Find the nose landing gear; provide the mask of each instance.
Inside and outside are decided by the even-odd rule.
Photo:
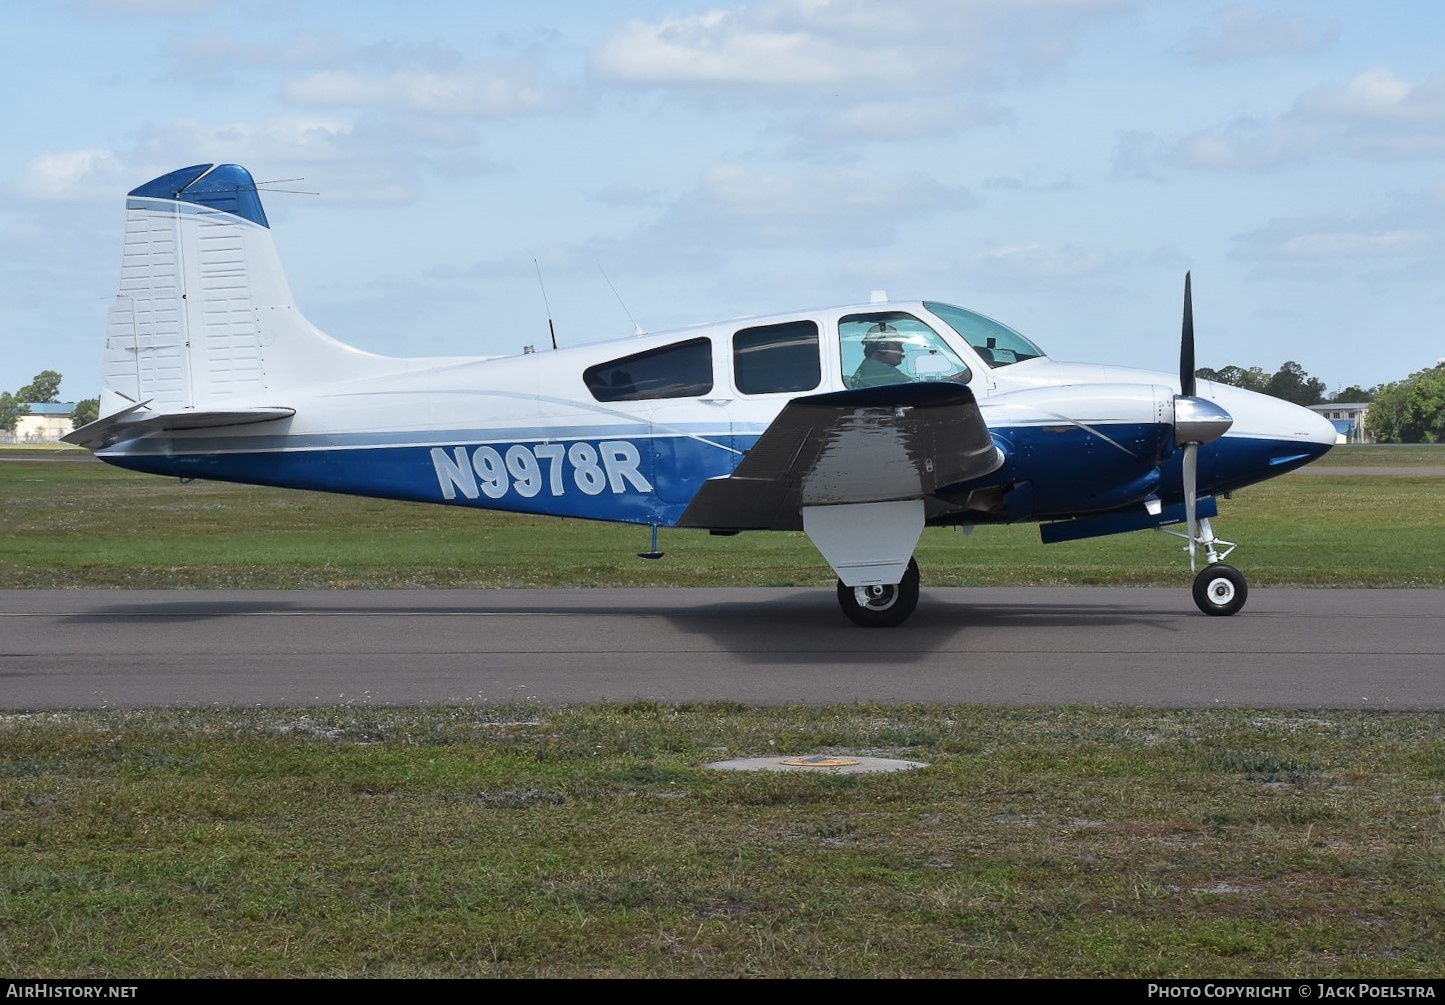
[[[1192,541],[1188,535],[1173,531],[1165,531],[1190,541],[1186,549],[1190,552],[1192,566],[1195,546],[1204,548],[1206,565],[1195,577],[1192,590],[1193,598],[1199,610],[1210,616],[1228,616],[1237,613],[1244,605],[1248,596],[1248,585],[1243,573],[1223,561],[1238,545],[1215,537],[1209,518],[1200,518],[1197,535]]]

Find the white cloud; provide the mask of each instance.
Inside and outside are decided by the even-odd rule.
[[[937,93],[960,87],[992,87],[1057,66],[1073,51],[1080,32],[1095,23],[1135,9],[1137,0],[896,0],[890,4],[857,0],[776,0],[653,21],[629,19],[598,45],[591,56],[591,71],[598,79],[624,84],[678,88],[858,93]]]
[[[112,198],[116,186],[125,176],[125,167],[113,151],[101,149],[84,149],[69,152],[46,154],[33,158],[27,165],[19,188],[23,195],[42,201],[64,201],[89,198]]]
[[[1277,220],[1233,239],[1233,257],[1253,263],[1259,275],[1312,281],[1354,278],[1372,282],[1384,279],[1413,281],[1437,279],[1445,265],[1445,215],[1427,191],[1407,207],[1375,215],[1301,217]]]
[[[237,80],[291,73],[279,83],[281,97],[290,104],[323,107],[351,107],[440,116],[498,116],[542,111],[562,104],[568,95],[541,83],[540,55],[510,53],[504,60],[488,62],[474,59],[452,46],[434,42],[407,44],[392,42],[357,45],[335,35],[312,32],[297,33],[281,40],[243,38],[228,30],[183,37],[167,43],[171,77],[208,86],[235,85]]]
[[[1223,126],[1184,137],[1166,156],[1172,164],[1207,170],[1252,171],[1274,169],[1319,158],[1345,157],[1367,160],[1415,160],[1445,158],[1445,75],[1438,75],[1413,84],[1387,68],[1379,67],[1357,73],[1343,88],[1321,88],[1300,96],[1286,113],[1272,119],[1238,118]]]
[[[1175,165],[1214,171],[1258,171],[1278,168],[1306,159],[1325,148],[1325,137],[1322,131],[1292,119],[1263,120],[1243,116],[1217,129],[1184,138],[1167,154],[1167,161]]]
[[[1238,4],[1214,10],[1208,27],[1197,31],[1186,47],[1193,59],[1201,63],[1233,63],[1270,56],[1316,53],[1333,44],[1339,36],[1339,25],[1333,21],[1318,21],[1299,15],[1264,11],[1254,5]]]
[[[1106,253],[1072,246],[1051,247],[1040,243],[1021,243],[993,246],[985,250],[980,259],[981,270],[991,277],[1005,277],[1015,280],[1047,280],[1058,281],[1097,278],[1112,270],[1117,264]]]
[[[471,66],[455,72],[445,73],[422,69],[409,69],[382,76],[336,70],[323,71],[286,82],[282,94],[290,103],[328,107],[370,107],[394,111],[443,116],[494,116],[524,114],[543,110],[556,102],[545,91],[520,74],[511,74],[493,67]]]
[[[172,150],[186,150],[201,159],[229,160],[243,163],[282,159],[292,163],[345,160],[354,153],[354,122],[334,116],[287,115],[259,121],[204,124],[186,118],[152,128],[142,134],[138,144],[139,151],[146,156],[173,157]]]
[[[593,58],[593,71],[601,78],[621,83],[712,84],[830,86],[844,79],[849,69],[843,52],[833,40],[814,38],[803,32],[748,25],[746,16],[726,11],[712,11],[705,14],[666,18],[657,23],[629,20],[600,45]],[[898,72],[897,67],[884,67],[882,73]]]
[[[1296,105],[1301,114],[1330,119],[1392,120],[1439,123],[1445,120],[1445,75],[1437,75],[1413,85],[1387,67],[1374,67],[1358,73],[1344,89],[1315,91],[1302,97]]]

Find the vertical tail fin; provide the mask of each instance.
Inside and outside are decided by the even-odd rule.
[[[368,372],[380,358],[342,344],[319,331],[300,314],[293,300],[254,181],[245,167],[224,164],[190,166],[155,179],[129,192],[120,290],[109,313],[103,362],[102,417],[142,402],[157,414],[273,404],[289,387]]]

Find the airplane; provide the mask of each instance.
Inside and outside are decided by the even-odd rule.
[[[834,572],[842,614],[863,628],[901,626],[918,606],[920,573],[913,554],[924,527],[1037,522],[1045,544],[1154,528],[1184,539],[1190,560],[1195,604],[1204,614],[1228,617],[1245,606],[1248,581],[1224,560],[1237,545],[1214,534],[1218,497],[1308,464],[1331,449],[1337,434],[1321,415],[1283,400],[1195,378],[1191,280],[1186,273],[1179,374],[1056,361],[1020,332],[972,310],[937,301],[893,301],[881,290],[857,304],[765,315],[506,356],[395,358],[363,351],[325,335],[302,316],[292,296],[254,178],[239,164],[197,164],[158,177],[128,192],[121,281],[107,319],[99,418],[64,437],[113,465],[141,472],[638,525],[652,530],[649,558],[658,558],[658,528],[687,528],[722,535],[764,530],[803,531]]]

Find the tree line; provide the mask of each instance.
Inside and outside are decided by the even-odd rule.
[[[0,391],[0,431],[13,433],[21,417],[30,413],[29,404],[59,403],[59,389],[63,378],[61,372],[46,370],[35,376],[31,382],[14,392]],[[98,418],[99,397],[78,401],[72,414],[72,421],[76,428]]]
[[[1368,388],[1352,385],[1331,396],[1326,396],[1324,382],[1311,376],[1296,361],[1287,361],[1272,375],[1259,366],[1248,368],[1232,365],[1219,369],[1201,368],[1195,372],[1198,377],[1266,394],[1306,406],[1336,403],[1368,403],[1370,407],[1365,418],[1365,430],[1379,443],[1445,443],[1445,362],[1414,372],[1405,379]]]
[[[1257,365],[1248,369],[1234,365],[1227,366],[1217,370],[1205,367],[1197,370],[1196,375],[1200,378],[1234,386],[1284,399],[1305,406],[1327,403],[1370,402],[1379,388],[1366,389],[1354,384],[1331,396],[1325,395],[1326,385],[1322,380],[1312,377],[1296,361],[1287,361],[1272,375]]]

